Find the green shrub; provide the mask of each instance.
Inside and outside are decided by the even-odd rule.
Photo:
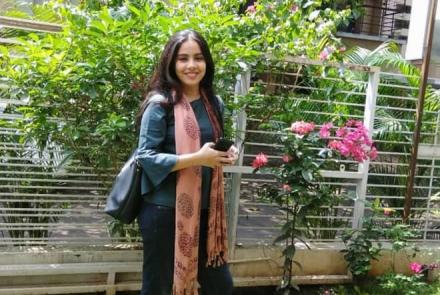
[[[30,34],[22,40],[22,45],[12,48],[0,47],[2,84],[7,86],[9,99],[28,100],[30,105],[22,107],[9,107],[8,111],[24,114],[24,118],[15,125],[25,133],[21,141],[32,140],[42,149],[50,143],[61,145],[72,159],[80,160],[80,164],[100,168],[117,167],[136,144],[136,134],[133,122],[139,103],[145,95],[145,87],[164,44],[171,34],[181,29],[192,28],[201,32],[209,42],[216,65],[216,81],[218,92],[228,105],[232,105],[232,94],[236,75],[251,65],[255,66],[262,61],[261,55],[269,53],[279,57],[285,54],[304,55],[315,58],[324,46],[337,45],[339,41],[334,36],[337,24],[344,20],[350,11],[320,10],[322,1],[283,1],[277,4],[270,1],[259,1],[255,13],[237,14],[238,4],[231,0],[217,1],[202,0],[194,1],[160,1],[151,0],[127,2],[119,7],[117,1],[111,3],[114,7],[90,4],[83,10],[58,4],[54,6],[64,25],[64,31],[58,34]],[[294,5],[300,9],[292,11]]]

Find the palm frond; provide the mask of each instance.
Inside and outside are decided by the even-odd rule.
[[[365,48],[359,47],[356,46],[349,50],[347,52],[344,57],[347,61],[348,62],[361,65],[366,64],[365,61],[367,57],[370,53],[371,51]]]
[[[392,41],[386,41],[378,46],[377,48],[372,51],[371,52],[370,56],[374,56],[386,51],[397,53],[401,50],[400,49],[396,43]]]
[[[426,90],[425,97],[425,109],[429,111],[440,111],[440,89],[435,89],[430,85],[428,85]]]
[[[33,15],[32,19],[51,23],[62,23],[62,20],[63,21],[61,17],[56,11],[53,7],[53,5],[47,4],[44,4],[40,5],[32,5],[31,7]]]
[[[13,3],[3,5],[7,8],[2,9],[0,15],[5,16],[23,19],[27,19],[51,23],[63,23],[63,18],[58,12],[53,3],[34,4],[25,2],[19,4]],[[0,4],[0,9],[4,6]]]
[[[413,65],[407,61],[402,57],[400,53],[391,52],[385,50],[379,54],[372,57],[372,65],[381,65],[386,68],[392,70],[392,71],[397,70],[402,74],[406,76],[407,83],[411,86],[417,87],[420,81],[420,71]]]
[[[405,137],[400,133],[408,130],[408,124],[400,120],[400,116],[395,116],[390,112],[384,109],[377,109],[376,114],[377,118],[374,125],[374,136],[376,139],[387,140],[391,140],[402,141],[402,137]]]
[[[419,82],[420,72],[417,67],[416,67],[403,58],[401,54],[398,45],[394,42],[384,42],[372,51],[365,48],[355,47],[350,50],[346,53],[345,58],[348,62],[372,66],[380,66],[383,70],[398,71],[407,77],[405,82],[412,86],[417,86]]]

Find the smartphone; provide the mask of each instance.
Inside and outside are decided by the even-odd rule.
[[[214,149],[216,150],[225,152],[229,150],[229,148],[235,143],[231,140],[223,138],[219,138],[216,142],[213,148]]]

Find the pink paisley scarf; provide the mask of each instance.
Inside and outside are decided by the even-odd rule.
[[[174,273],[173,294],[182,295],[198,295],[197,285],[199,234],[201,195],[201,180],[202,166],[193,166],[178,171],[176,190],[176,203],[175,250]],[[221,167],[213,168],[211,187],[208,227],[207,252],[208,261],[206,266],[218,266],[226,262],[227,254],[226,222],[224,204],[223,171]],[[180,101],[174,105],[176,154],[194,153],[200,149],[201,134],[196,117],[190,104],[184,96]],[[202,94],[202,99],[214,132],[214,139],[218,138],[221,130],[220,125],[206,96]]]

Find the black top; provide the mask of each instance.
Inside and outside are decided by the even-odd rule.
[[[143,168],[141,188],[142,194],[146,202],[164,206],[175,207],[176,195],[176,171],[171,172],[177,161],[175,142],[175,124],[173,108],[166,109],[159,103],[166,100],[162,95],[155,95],[150,98],[150,102],[145,111],[142,118],[140,132],[137,158]],[[201,146],[207,142],[214,142],[213,130],[205,107],[201,98],[190,102],[201,131]],[[209,207],[209,200],[212,172],[211,168],[202,166],[202,197],[201,208],[205,209]],[[221,114],[223,115],[224,106],[221,102]]]

